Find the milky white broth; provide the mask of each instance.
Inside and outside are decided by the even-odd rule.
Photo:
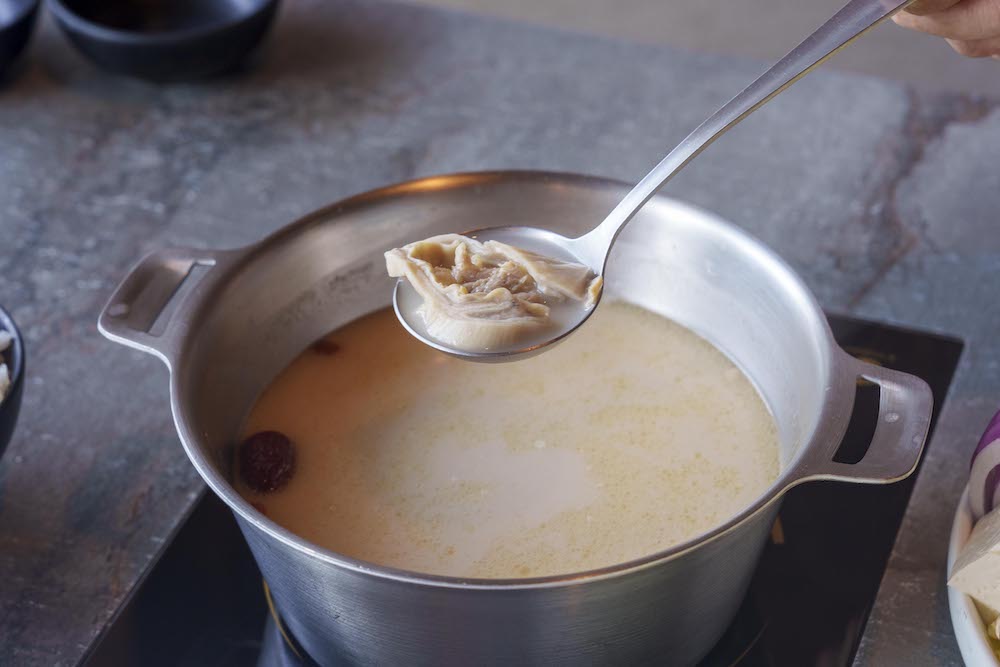
[[[282,431],[296,444],[296,472],[284,489],[256,495],[237,479],[238,489],[276,522],[316,544],[354,558],[412,571],[462,577],[509,578],[563,574],[606,566],[655,553],[721,524],[762,494],[776,479],[780,465],[774,421],[751,383],[723,354],[692,332],[660,316],[626,303],[606,302],[579,331],[548,352],[520,362],[486,365],[453,359],[411,338],[388,309],[366,316],[330,334],[325,352],[307,348],[263,393],[248,418],[244,436],[263,430]]]

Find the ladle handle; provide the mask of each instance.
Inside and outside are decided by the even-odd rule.
[[[170,311],[169,306],[179,299],[191,298],[194,292],[206,286],[206,278],[212,273],[218,273],[216,265],[229,259],[230,252],[177,248],[167,248],[148,254],[133,268],[117,288],[99,316],[98,326],[101,333],[110,339],[159,357],[169,366],[176,350],[176,342],[181,339],[177,330],[189,324],[183,317],[175,317],[177,311]],[[185,287],[186,295],[179,295],[182,286],[189,282],[194,283]],[[207,267],[207,271],[197,271],[197,267]]]
[[[851,0],[841,10],[745,89],[706,120],[679,144],[625,196],[600,225],[580,239],[580,256],[591,266],[603,270],[608,251],[622,229],[638,211],[668,180],[716,139],[747,116],[848,43],[910,4],[914,0]]]

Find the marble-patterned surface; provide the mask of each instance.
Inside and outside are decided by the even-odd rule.
[[[0,88],[0,301],[10,308],[27,336],[29,374],[19,428],[0,468],[0,664],[69,665],[79,662],[203,488],[174,435],[167,403],[167,373],[154,359],[106,342],[96,332],[96,313],[130,264],[150,249],[170,244],[223,247],[249,242],[324,203],[389,182],[455,170],[522,168],[579,171],[634,181],[700,120],[761,70],[760,64],[581,36],[425,9],[357,1],[287,1],[268,46],[245,72],[210,82],[162,87],[107,76],[80,59],[50,24],[43,25],[21,74]],[[936,435],[940,439],[924,469],[858,657],[860,665],[949,664],[959,659],[947,616],[943,568],[948,528],[976,436],[1000,401],[1000,313],[996,298],[1000,261],[1000,172],[996,170],[1000,104],[966,97],[931,97],[888,82],[821,72],[808,78],[721,140],[666,188],[670,194],[716,211],[767,241],[798,269],[827,308],[962,335],[969,347]]]

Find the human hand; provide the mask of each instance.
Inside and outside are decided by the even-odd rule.
[[[1000,0],[917,0],[906,10],[896,14],[892,19],[899,25],[919,31],[944,37],[954,50],[965,56],[977,58],[984,57],[1000,58]]]

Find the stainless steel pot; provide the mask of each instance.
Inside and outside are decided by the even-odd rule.
[[[209,486],[232,508],[288,626],[310,655],[322,664],[692,664],[704,655],[720,636],[738,608],[784,492],[801,482],[822,479],[886,484],[909,475],[916,465],[928,428],[932,398],[927,385],[918,378],[858,361],[836,346],[821,309],[793,271],[771,251],[736,228],[707,213],[661,196],[653,199],[624,233],[608,269],[607,295],[627,299],[688,326],[727,353],[755,383],[773,413],[780,432],[783,469],[775,485],[730,521],[691,541],[628,563],[575,575],[515,580],[464,580],[399,571],[347,558],[312,545],[256,512],[231,486],[233,439],[260,390],[309,343],[334,328],[390,303],[392,281],[385,276],[382,251],[405,242],[446,231],[509,224],[543,224],[568,235],[582,233],[610,209],[628,189],[620,183],[580,176],[522,172],[496,172],[428,178],[363,194],[314,213],[249,248],[223,251],[165,249],[143,259],[118,288],[99,320],[106,337],[161,357],[171,370],[170,397],[177,428],[189,457]],[[866,456],[853,466],[832,460],[851,415],[855,383],[863,377],[881,388],[879,421]]]

